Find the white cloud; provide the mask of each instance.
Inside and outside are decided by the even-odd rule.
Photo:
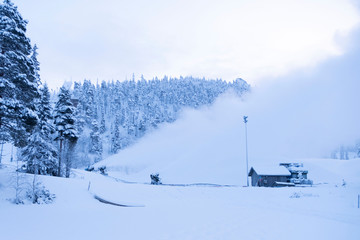
[[[68,79],[81,80],[85,78],[105,80],[122,79],[134,73],[138,76],[143,73],[147,78],[165,75],[190,75],[210,77],[220,77],[230,80],[240,76],[252,82],[265,77],[283,75],[297,68],[312,66],[329,57],[342,54],[344,50],[339,39],[346,38],[350,32],[360,21],[359,13],[350,1],[336,0],[311,0],[293,1],[277,0],[273,1],[259,0],[192,1],[188,0],[178,1],[124,1],[106,0],[101,2],[80,0],[50,1],[39,0],[27,1],[15,1],[25,18],[29,20],[28,28],[32,41],[38,43],[42,77],[52,85],[61,85],[52,82]]]

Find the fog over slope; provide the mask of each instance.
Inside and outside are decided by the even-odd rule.
[[[206,182],[226,184],[233,184],[244,178],[246,173],[245,156],[245,132],[243,120],[244,115],[248,115],[249,166],[265,163],[274,164],[283,161],[293,161],[299,158],[328,157],[333,149],[342,144],[353,144],[360,136],[360,112],[358,108],[360,101],[360,84],[358,80],[360,76],[360,70],[354,66],[359,62],[359,48],[344,56],[327,61],[318,68],[295,73],[284,78],[254,87],[251,92],[242,100],[235,97],[230,93],[224,95],[217,100],[214,105],[198,110],[184,110],[179,120],[172,124],[164,125],[157,130],[143,138],[139,143],[97,164],[97,166],[106,165],[110,171],[117,171],[113,174],[128,180],[139,181],[148,181],[150,173],[159,172],[161,177],[173,183],[192,183]]]
[[[352,41],[347,43],[348,53],[343,56],[331,59],[316,68],[302,70],[272,81],[267,85],[262,85],[255,89],[253,94],[247,101],[249,112],[253,111],[255,120],[261,121],[266,120],[270,126],[266,130],[265,139],[259,138],[253,140],[258,143],[262,141],[264,147],[266,141],[272,142],[267,146],[273,153],[284,154],[288,157],[292,156],[297,157],[328,156],[329,152],[342,144],[347,145],[353,145],[355,140],[360,138],[360,113],[359,109],[360,97],[360,70],[359,66],[360,58],[360,48],[357,44],[360,40],[360,29],[353,34]],[[258,127],[258,122],[254,128]]]

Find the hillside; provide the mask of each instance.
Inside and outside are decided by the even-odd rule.
[[[138,80],[133,79],[129,81],[103,82],[100,84],[94,84],[87,80],[82,83],[76,82],[72,93],[73,100],[76,104],[76,112],[75,116],[77,129],[79,136],[79,140],[77,144],[77,154],[73,162],[80,167],[88,166],[124,149],[131,145],[153,130],[163,123],[170,123],[176,121],[179,116],[179,112],[185,108],[190,108],[195,109],[212,104],[218,96],[230,90],[240,97],[250,90],[250,85],[242,79],[237,79],[232,82],[227,82],[219,79],[215,80],[195,78],[192,77],[170,78],[166,77],[161,79],[155,78],[151,80],[146,80],[142,77]]]

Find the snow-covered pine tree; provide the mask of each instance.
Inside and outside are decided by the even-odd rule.
[[[115,118],[115,122],[112,129],[111,147],[111,153],[115,154],[116,153],[121,149],[120,126],[120,117],[118,113]]]
[[[41,183],[37,181],[37,174],[55,176],[57,172],[56,164],[57,162],[57,151],[52,141],[51,134],[54,130],[51,120],[52,120],[49,89],[46,84],[40,90],[40,99],[36,101],[36,108],[38,116],[38,122],[28,140],[28,144],[21,150],[22,159],[26,164],[26,169],[28,173],[34,173],[31,190],[27,191],[27,197],[31,199],[33,203],[38,203],[42,202],[41,199],[47,203],[52,201],[52,195],[43,187],[41,187]],[[34,75],[37,83],[41,84],[39,72],[40,65],[37,59],[37,47],[35,44],[31,58],[34,65]]]
[[[105,115],[105,114],[103,109],[101,112],[101,116],[100,129],[99,127],[100,134],[104,134],[106,132],[106,128]]]
[[[44,84],[42,88],[40,90],[41,96],[38,109],[39,109],[39,124],[46,138],[50,140],[51,138],[51,133],[52,135],[55,131],[55,126],[53,125],[53,121],[52,108],[50,100],[50,93],[47,84]]]
[[[34,70],[34,75],[36,83],[39,85],[41,84],[40,75],[39,73],[40,69],[40,64],[38,60],[37,61],[38,51],[37,53],[38,48],[36,43],[32,49],[32,53],[30,58],[33,64]]]
[[[26,141],[30,133],[37,123],[37,114],[35,110],[35,100],[39,98],[38,85],[36,73],[36,64],[31,58],[32,48],[30,43],[30,39],[26,36],[26,29],[27,21],[22,18],[15,5],[9,0],[4,0],[3,4],[0,4],[0,134],[5,140],[13,142],[15,146],[21,147],[26,145]]]
[[[80,101],[85,115],[85,120],[89,128],[90,127],[91,127],[92,120],[97,118],[96,106],[95,97],[95,87],[89,80],[85,80],[82,87],[82,93]]]
[[[22,150],[22,158],[26,163],[26,169],[28,173],[31,173],[43,175],[48,175],[57,176],[57,151],[52,140],[51,135],[54,131],[54,127],[52,123],[51,107],[50,102],[50,95],[49,90],[46,84],[40,89],[41,97],[37,104],[38,113],[39,121],[32,134],[29,138],[28,143]]]
[[[91,138],[90,146],[91,144],[89,152],[95,156],[94,161],[95,162],[97,162],[101,160],[102,158],[103,147],[102,146],[102,142],[99,130],[98,124],[96,120],[93,120],[92,125],[92,130],[90,134],[90,140]]]
[[[37,126],[32,134],[29,138],[27,146],[22,150],[22,159],[26,164],[26,169],[28,173],[31,173],[43,175],[48,175],[57,176],[57,170],[56,166],[57,162],[57,151],[52,142],[47,140],[39,126]]]
[[[64,87],[61,87],[58,96],[58,100],[55,107],[54,121],[57,135],[55,140],[59,141],[59,153],[58,172],[58,176],[61,176],[62,161],[64,154],[66,158],[65,160],[66,172],[65,176],[68,177],[70,176],[71,160],[71,156],[78,139],[78,134],[76,129],[74,115],[75,109],[71,101],[70,91]]]
[[[83,93],[82,91],[82,87],[80,83],[75,82],[74,87],[73,94],[74,100],[75,98],[78,102],[78,103],[75,109],[76,126],[77,128],[78,134],[81,135],[84,130],[86,124],[85,120],[86,118],[85,113],[83,109],[82,98]]]

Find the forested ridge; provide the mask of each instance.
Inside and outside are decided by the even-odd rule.
[[[236,95],[240,96],[251,88],[243,79],[237,79],[232,82],[228,82],[221,80],[208,80],[190,77],[171,78],[165,77],[161,79],[146,80],[142,78],[137,81],[133,80],[127,81],[106,82],[104,81],[100,84],[92,84],[90,80],[86,80],[82,83],[75,83],[72,93],[73,102],[76,106],[76,123],[80,138],[77,144],[77,165],[82,166],[87,165],[100,160],[105,156],[116,153],[130,145],[143,136],[152,129],[156,129],[160,124],[165,122],[169,123],[174,122],[177,118],[181,109],[186,108],[198,108],[205,105],[209,105],[213,103],[217,97],[227,91],[233,91]]]

